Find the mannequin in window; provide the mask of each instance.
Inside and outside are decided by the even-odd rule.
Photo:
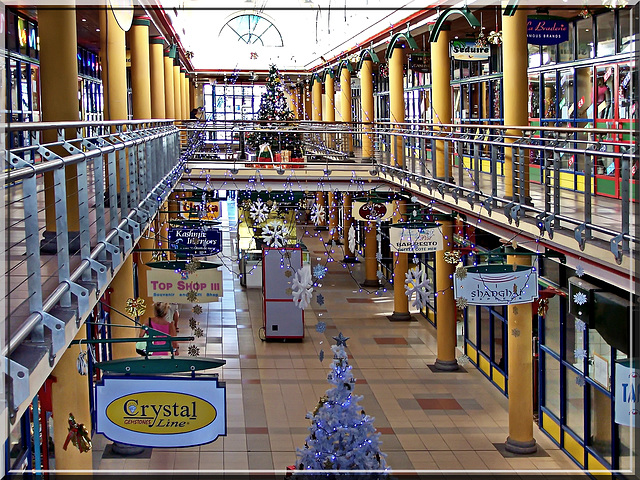
[[[596,90],[596,103],[600,119],[601,118],[609,118],[610,111],[611,97],[611,92],[609,88],[605,83],[603,78],[598,78],[598,84]]]

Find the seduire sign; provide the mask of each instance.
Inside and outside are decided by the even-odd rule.
[[[113,441],[133,445],[148,447],[186,447],[210,443],[222,435],[226,435],[226,389],[224,384],[218,382],[217,376],[185,377],[173,377],[105,376],[96,386],[96,411],[97,431]]]

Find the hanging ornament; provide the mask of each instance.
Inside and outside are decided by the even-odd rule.
[[[460,265],[456,268],[455,273],[455,277],[461,280],[462,280],[467,277],[468,272],[466,267],[462,265]]]
[[[261,237],[267,246],[277,248],[283,247],[286,243],[285,234],[286,236],[286,231],[285,226],[282,220],[278,219],[275,219],[268,222],[262,229],[262,233]]]
[[[413,307],[419,310],[426,306],[427,301],[429,297],[429,293],[432,291],[431,282],[426,276],[424,271],[419,269],[418,267],[414,267],[407,272],[405,276],[405,293],[410,300],[415,293],[415,297],[412,303]]]
[[[193,356],[194,357],[199,356],[200,348],[195,345],[189,345],[188,349],[187,350],[189,356]]]
[[[193,335],[198,338],[201,338],[204,334],[203,329],[199,327],[197,327],[193,329]]]
[[[467,307],[468,305],[468,300],[464,297],[458,297],[458,299],[456,299],[456,305],[458,309],[463,309]]]
[[[378,262],[380,262],[382,260],[382,256],[381,252],[376,252],[376,253],[375,257]]]
[[[445,262],[450,264],[455,265],[460,262],[460,260],[461,256],[459,251],[455,250],[451,251],[449,251],[444,253],[444,260]]]
[[[256,52],[251,52],[250,55],[250,59],[258,59],[258,53]]]
[[[190,290],[187,294],[187,296],[186,297],[189,302],[196,302],[198,301],[198,297],[197,293],[193,290]]]
[[[328,270],[328,268],[322,265],[318,264],[314,267],[313,272],[313,276],[319,279],[320,279],[324,278]]]
[[[584,267],[580,264],[576,266],[576,274],[578,277],[582,277],[585,273]]]
[[[70,442],[82,453],[90,451],[92,447],[90,436],[85,426],[81,423],[77,423],[73,414],[69,413],[68,421],[69,425],[68,430],[68,434],[63,445],[63,450],[66,451],[69,443]]]
[[[320,362],[323,362],[325,354],[324,355],[324,350],[321,349],[319,353],[319,358]]]
[[[77,361],[77,370],[80,375],[85,376],[87,375],[88,369],[87,352],[85,351],[81,351],[78,356]]]
[[[574,356],[576,361],[581,361],[585,359],[587,354],[585,349],[574,349]]]
[[[192,308],[192,312],[197,315],[201,314],[203,311],[203,310],[202,306],[198,305],[194,305]]]
[[[575,330],[578,332],[584,332],[586,329],[586,323],[583,321],[579,319],[576,319],[575,322]]]
[[[324,206],[316,204],[315,203],[312,207],[311,214],[311,219],[313,223],[317,226],[324,222],[325,218],[325,211]]]
[[[139,317],[143,316],[146,310],[145,300],[139,297],[134,299],[132,298],[127,299],[126,303],[125,310],[127,314],[135,317]]]
[[[310,268],[307,264],[298,270],[293,278],[292,286],[291,290],[294,302],[298,308],[303,309],[307,307],[310,303],[313,291],[313,283]]]
[[[540,316],[544,317],[546,314],[548,310],[549,306],[549,300],[545,298],[541,298],[539,301],[538,306],[538,313],[537,311],[538,316]]]
[[[488,41],[482,30],[486,27],[482,27],[482,29],[478,35],[477,39],[476,40],[476,45],[479,47],[485,47],[488,45]]]
[[[588,300],[586,295],[582,292],[579,292],[574,294],[573,299],[576,304],[581,306],[587,303]]]
[[[195,318],[191,317],[188,321],[189,326],[191,329],[195,329],[197,325]]]
[[[265,221],[269,212],[269,207],[260,200],[259,198],[256,202],[251,204],[249,214],[252,220],[256,223],[261,223]]]
[[[324,333],[326,329],[326,323],[324,322],[319,321],[316,325],[316,331],[319,333]]]
[[[381,270],[378,270],[376,275],[379,280],[381,280],[385,279],[384,274]]]
[[[193,259],[186,264],[185,269],[188,273],[193,274],[201,267],[201,263],[199,260]]]
[[[356,244],[356,233],[353,224],[351,224],[348,234],[348,243],[349,249],[351,252],[355,252]]]
[[[495,45],[501,45],[502,43],[502,31],[491,31],[487,37],[487,41],[492,44]]]
[[[319,306],[322,306],[324,303],[324,298],[322,294],[318,294],[316,298],[316,300]]]
[[[462,366],[470,362],[471,358],[468,355],[464,354],[457,358],[457,360],[458,364]]]

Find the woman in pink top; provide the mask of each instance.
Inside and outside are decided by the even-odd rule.
[[[175,337],[176,335],[176,329],[175,325],[171,319],[167,320],[166,317],[170,310],[168,303],[158,302],[154,304],[154,309],[155,317],[149,319],[149,327],[164,333],[168,336]],[[176,354],[178,354],[178,342],[172,342],[172,346]],[[151,355],[169,355],[169,352],[152,352]],[[163,342],[154,342],[154,345],[158,345]],[[140,337],[144,335],[144,331],[142,329]]]

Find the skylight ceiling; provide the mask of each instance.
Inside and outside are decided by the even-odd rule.
[[[281,70],[304,70],[323,63],[322,58],[328,59],[361,42],[428,5],[418,0],[238,0],[223,2],[201,0],[161,1],[185,49],[194,53],[192,60],[195,70],[217,70],[236,71],[267,70],[272,62]]]

